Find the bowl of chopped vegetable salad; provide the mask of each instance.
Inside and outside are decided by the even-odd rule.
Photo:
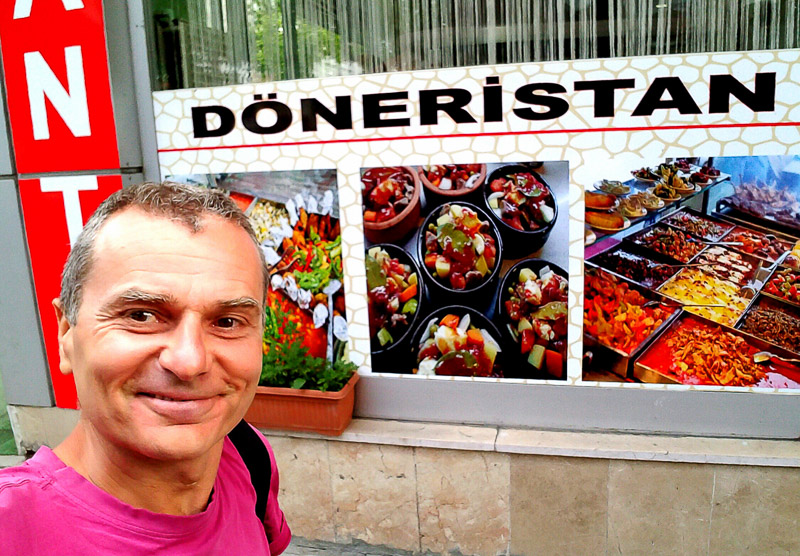
[[[514,258],[530,255],[540,249],[546,242],[555,224],[558,214],[558,206],[553,191],[541,176],[525,165],[507,165],[495,169],[484,183],[484,200],[490,216],[496,224],[505,243],[508,256]]]
[[[494,301],[494,293],[502,263],[502,246],[498,229],[482,209],[467,203],[452,203],[440,206],[427,216],[418,232],[417,239],[418,258],[422,263],[423,280],[428,289],[429,299],[437,306],[450,303],[466,303],[474,307],[489,305]]]
[[[424,304],[424,286],[421,280],[419,267],[410,255],[397,246],[390,244],[379,244],[369,248],[365,255],[368,308],[373,372],[404,370],[410,368],[410,352],[409,348],[412,332],[417,323]]]
[[[503,377],[503,351],[500,345],[500,334],[496,326],[482,313],[472,308],[458,305],[453,305],[438,309],[422,319],[414,333],[412,345],[415,362],[413,372],[418,375],[458,376],[467,377]]]
[[[519,378],[566,379],[568,304],[568,273],[557,265],[541,259],[530,258],[519,261],[505,275],[498,291],[496,313],[505,344],[508,348],[508,359],[517,362],[513,369],[507,369],[506,376]]]
[[[465,201],[470,202],[478,202],[482,184],[486,176],[486,164],[441,164],[421,167],[419,171],[428,212],[437,206],[447,202]]]
[[[361,174],[364,229],[365,236],[371,243],[387,243],[398,242],[410,235],[418,223],[420,216],[420,182],[418,173],[410,167],[397,166],[363,169]]]

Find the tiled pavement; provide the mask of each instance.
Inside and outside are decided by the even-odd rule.
[[[371,546],[361,543],[345,545],[315,541],[311,541],[301,538],[295,537],[290,545],[284,553],[283,551],[283,556],[410,556],[414,553],[396,549],[384,548]]]

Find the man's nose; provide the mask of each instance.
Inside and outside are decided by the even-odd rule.
[[[192,316],[186,316],[180,320],[170,335],[167,344],[160,354],[159,361],[162,367],[169,371],[185,382],[190,380],[206,371],[207,357],[204,336],[203,324],[199,318]]]

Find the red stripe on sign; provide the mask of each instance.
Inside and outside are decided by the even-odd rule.
[[[712,124],[702,125],[646,126],[633,127],[601,128],[514,131],[508,132],[490,132],[438,135],[429,135],[365,138],[268,143],[196,147],[165,149],[158,149],[159,153],[228,149],[250,148],[284,146],[294,146],[345,143],[354,143],[401,140],[441,139],[467,137],[493,137],[569,133],[621,132],[705,129],[743,128],[762,127],[800,127],[800,122],[779,122],[775,123]]]
[[[73,180],[84,178],[97,179],[96,188],[81,187],[63,187],[59,184],[42,186],[45,179],[22,179],[19,183],[24,222],[47,358],[57,406],[64,408],[78,408],[74,378],[70,375],[64,375],[59,371],[58,328],[51,301],[60,295],[61,273],[70,250],[69,226],[72,218],[73,233],[77,233],[102,201],[114,192],[122,188],[121,175],[107,176],[68,176],[55,179]],[[80,214],[73,213],[77,207]]]

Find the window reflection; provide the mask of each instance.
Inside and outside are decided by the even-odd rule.
[[[488,64],[679,53],[793,48],[800,45],[800,0],[151,0],[153,43],[153,85],[156,90],[264,81]]]

